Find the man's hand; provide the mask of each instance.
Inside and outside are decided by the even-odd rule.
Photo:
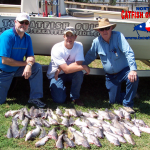
[[[133,82],[137,80],[137,72],[135,71],[130,71],[129,75],[128,73],[128,79],[131,81],[129,82]]]
[[[32,72],[32,67],[28,65],[26,65],[24,70],[22,76],[24,76],[25,79],[27,79],[31,76]]]
[[[59,67],[55,73],[55,80],[58,80],[58,76],[61,71],[61,69]]]
[[[88,75],[90,73],[90,69],[87,65],[83,65],[84,69],[86,72],[85,74]]]

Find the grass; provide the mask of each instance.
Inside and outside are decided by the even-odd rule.
[[[35,57],[37,62],[44,65],[49,65],[51,58],[50,56],[44,56],[36,55]],[[140,70],[150,70],[150,67],[146,65],[142,62],[140,60],[136,60],[137,65],[137,69]],[[97,59],[94,61],[90,64],[89,63],[89,67],[96,68],[102,68],[102,64],[100,59]]]
[[[15,79],[12,84],[8,95],[6,103],[0,106],[0,132],[1,130],[0,139],[0,150],[31,150],[36,149],[40,150],[55,149],[55,143],[53,140],[49,140],[45,145],[39,148],[35,148],[35,142],[38,141],[38,137],[34,140],[25,142],[25,139],[7,139],[5,136],[9,127],[11,124],[11,117],[5,119],[4,114],[9,110],[13,110],[20,109],[26,106],[29,110],[32,105],[27,103],[29,96],[29,85],[28,81],[21,78],[17,78],[17,83],[14,88]],[[109,105],[109,100],[107,91],[105,87],[105,76],[98,76],[92,75],[88,76],[84,76],[84,78],[81,90],[81,98],[85,104],[83,107],[75,105],[71,103],[59,105],[52,101],[50,92],[49,87],[49,82],[46,76],[46,73],[43,73],[43,86],[44,96],[41,100],[46,103],[48,107],[54,110],[58,107],[64,112],[64,108],[76,108],[74,109],[85,111],[101,109],[104,110],[107,108],[111,110],[116,109],[123,106],[117,104]],[[137,119],[143,119],[150,126],[150,94],[149,89],[150,78],[145,78],[140,78],[138,90],[138,94],[141,95],[139,99],[134,98],[134,104],[135,102],[134,108],[136,112]],[[119,147],[114,146],[114,145],[109,143],[106,139],[100,139],[101,145],[102,143],[102,148],[98,148],[92,144],[90,149],[99,149],[108,150],[112,149],[117,150],[150,150],[150,145],[149,141],[150,137],[150,134],[142,133],[140,138],[132,134],[133,139],[136,143],[136,145],[127,144],[123,144]],[[50,56],[36,56],[36,61],[44,65],[48,65],[50,61]],[[143,70],[150,70],[150,68],[145,65],[139,61],[137,62],[138,69]],[[90,64],[90,67],[101,68],[100,60],[96,60]],[[80,149],[84,150],[83,146],[77,146],[73,149]],[[47,132],[54,127],[52,125],[50,129],[45,128]],[[33,129],[33,127],[28,126],[28,131]],[[60,129],[67,129],[60,125]],[[19,125],[20,130],[22,127],[22,125]],[[58,134],[59,134],[61,130],[58,130]],[[71,87],[68,84],[67,87]],[[69,93],[69,90],[66,91]]]

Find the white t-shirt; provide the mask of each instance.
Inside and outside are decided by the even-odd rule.
[[[84,61],[84,59],[83,46],[81,42],[74,41],[74,45],[72,49],[67,49],[64,45],[64,41],[61,42],[56,44],[52,47],[51,54],[51,61],[48,67],[47,75],[48,79],[49,79],[53,78],[58,67],[63,64],[67,63],[67,65],[68,65],[74,62],[79,61]],[[64,73],[65,72],[61,71],[60,74]]]

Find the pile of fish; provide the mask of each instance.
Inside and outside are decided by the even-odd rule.
[[[150,127],[142,120],[134,118],[135,119],[131,119],[131,115],[122,108],[113,111],[106,109],[105,111],[99,110],[95,111],[89,110],[89,112],[83,112],[72,108],[70,109],[65,109],[64,113],[62,113],[62,110],[58,108],[55,111],[51,109],[47,108],[46,110],[40,108],[36,109],[33,105],[28,112],[26,107],[19,110],[11,110],[5,113],[5,118],[12,116],[12,123],[8,129],[6,137],[9,138],[25,138],[25,142],[32,139],[37,139],[39,136],[39,141],[35,143],[36,148],[37,147],[47,144],[45,143],[50,139],[56,140],[56,147],[59,148],[75,147],[77,145],[82,145],[83,147],[90,148],[90,144],[93,144],[99,147],[101,147],[100,139],[102,139],[106,137],[109,142],[117,146],[120,146],[120,143],[125,143],[127,142],[135,146],[135,142],[130,134],[132,133],[139,137],[141,136],[141,132],[145,132],[150,134]],[[27,128],[29,125],[36,128],[27,132]],[[21,122],[23,128],[19,130],[19,123],[17,122]],[[64,125],[66,130],[61,130],[60,125]],[[45,128],[49,128],[52,127],[52,130],[49,130],[47,134]],[[59,136],[57,131],[60,130]],[[77,126],[79,130],[81,131],[77,130]]]

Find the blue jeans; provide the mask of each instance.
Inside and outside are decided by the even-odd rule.
[[[43,97],[43,79],[42,66],[40,64],[36,63],[35,63],[34,64],[32,67],[32,73],[30,77],[29,76],[30,90],[30,99],[41,98]],[[3,104],[6,100],[7,94],[10,87],[12,81],[14,77],[18,77],[22,76],[22,74],[24,70],[25,67],[19,67],[19,69],[15,72],[8,72],[0,71],[0,104]]]
[[[66,88],[65,83],[67,82],[71,82],[71,86],[70,97],[72,100],[78,99],[80,96],[80,91],[83,80],[83,73],[84,72],[81,71],[77,72],[69,74],[64,74],[66,73],[61,74],[58,76],[58,80],[56,82],[55,78],[50,79],[50,85],[51,95],[54,102],[59,103],[64,103],[66,99],[67,95],[66,97]]]
[[[108,90],[109,96],[109,100],[111,104],[117,103],[122,104],[124,105],[122,106],[133,107],[133,99],[135,96],[137,91],[139,78],[138,77],[137,75],[137,81],[133,82],[133,83],[129,81],[128,76],[128,75],[130,71],[129,67],[127,67],[125,68],[121,71],[118,73],[113,75],[107,74],[106,74],[105,78],[106,76],[106,87]],[[126,93],[121,93],[121,83],[125,81],[126,83]]]

